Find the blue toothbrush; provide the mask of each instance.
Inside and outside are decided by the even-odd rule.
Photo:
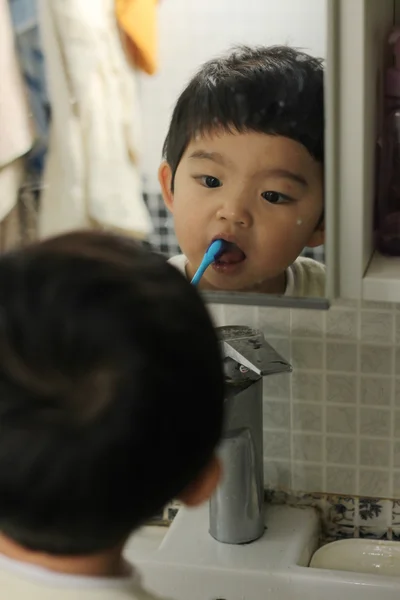
[[[225,241],[221,239],[217,239],[212,242],[208,248],[203,258],[201,263],[194,276],[191,282],[194,286],[198,284],[205,271],[222,253],[225,245]]]

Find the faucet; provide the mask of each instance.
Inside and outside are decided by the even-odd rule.
[[[290,372],[292,368],[266,341],[262,332],[243,326],[225,326],[216,329],[223,347],[225,381],[226,385],[225,402],[225,420],[223,437],[219,452],[223,467],[223,475],[222,480],[210,501],[210,535],[218,541],[227,544],[243,544],[252,542],[260,538],[265,532],[264,506],[263,431],[263,377],[277,373]]]

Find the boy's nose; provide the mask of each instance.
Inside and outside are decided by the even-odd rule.
[[[232,224],[243,227],[248,227],[251,225],[252,219],[251,215],[244,202],[239,200],[231,200],[226,202],[221,206],[219,208],[217,212],[217,220],[227,221]]]

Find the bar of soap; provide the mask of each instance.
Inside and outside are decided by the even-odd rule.
[[[311,568],[345,571],[400,577],[400,543],[389,541],[358,539],[348,539],[330,543],[317,550],[313,556],[310,563]]]

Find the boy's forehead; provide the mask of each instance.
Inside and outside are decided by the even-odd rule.
[[[190,162],[205,160],[212,161],[227,167],[236,167],[257,169],[262,170],[268,168],[291,168],[301,172],[306,172],[312,168],[313,172],[318,165],[322,172],[322,166],[317,163],[304,146],[298,142],[290,138],[282,136],[257,132],[235,132],[216,130],[218,131],[198,134],[191,139],[185,151],[183,158]]]

